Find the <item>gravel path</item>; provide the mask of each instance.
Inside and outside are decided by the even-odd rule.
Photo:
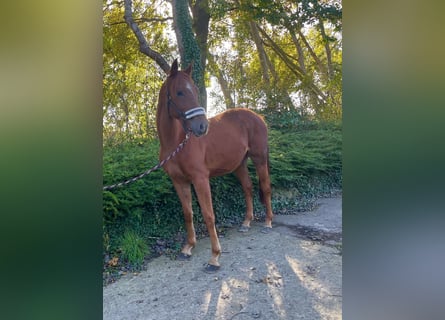
[[[210,255],[210,242],[208,238],[199,240],[191,260],[187,262],[172,260],[166,257],[159,257],[150,262],[146,270],[138,274],[129,274],[103,289],[103,320],[130,319],[179,320],[216,319],[312,319],[341,319],[342,288],[341,223],[341,197],[320,200],[317,210],[292,216],[276,216],[273,230],[268,234],[260,233],[262,223],[253,223],[249,233],[239,233],[236,229],[230,230],[220,240],[223,252],[220,261],[222,266],[220,271],[215,274],[204,273],[203,268]]]

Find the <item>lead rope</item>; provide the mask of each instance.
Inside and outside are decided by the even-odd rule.
[[[185,138],[171,154],[166,158],[153,167],[149,169],[141,174],[123,182],[111,185],[105,186],[104,185],[103,190],[108,190],[125,185],[129,184],[140,179],[163,166],[178,153],[183,149],[190,137],[190,132],[187,132]]]

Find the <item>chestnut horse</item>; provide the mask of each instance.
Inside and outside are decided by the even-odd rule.
[[[234,172],[241,183],[244,192],[246,203],[246,212],[244,221],[239,231],[248,231],[253,218],[252,183],[248,173],[247,160],[249,156],[255,165],[260,184],[260,197],[266,208],[266,217],[263,232],[267,233],[272,227],[271,190],[269,174],[267,127],[263,119],[255,113],[247,109],[231,109],[207,120],[204,108],[199,106],[198,91],[191,77],[192,65],[183,71],[178,71],[178,64],[176,59],[172,64],[168,77],[162,86],[159,95],[157,114],[157,128],[160,141],[160,159],[165,159],[185,138],[186,133],[193,133],[182,151],[164,165],[164,169],[170,177],[181,202],[184,216],[187,235],[187,239],[177,259],[188,260],[191,256],[192,250],[196,243],[196,239],[193,221],[191,184],[193,184],[210,238],[211,242],[212,255],[206,267],[205,272],[216,272],[220,267],[219,260],[221,249],[215,226],[215,218],[213,209],[209,178]]]

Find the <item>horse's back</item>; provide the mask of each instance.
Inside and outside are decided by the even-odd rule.
[[[233,109],[228,109],[225,111],[209,119],[211,122],[213,118],[214,119],[218,119],[225,118],[234,120],[235,119],[248,119],[246,120],[253,119],[257,119],[261,121],[261,122],[265,122],[264,121],[260,115],[249,109],[245,108],[231,108]]]
[[[248,109],[242,108],[234,108],[221,113],[214,117],[209,119],[210,123],[210,129],[212,125],[218,127],[218,130],[229,131],[233,130],[237,131],[244,132],[250,136],[252,136],[248,138],[256,138],[254,137],[262,138],[267,140],[267,126],[264,120],[261,116],[254,112]]]

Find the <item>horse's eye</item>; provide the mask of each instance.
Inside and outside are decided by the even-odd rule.
[[[184,93],[182,91],[178,91],[177,94],[177,96],[184,96]]]

